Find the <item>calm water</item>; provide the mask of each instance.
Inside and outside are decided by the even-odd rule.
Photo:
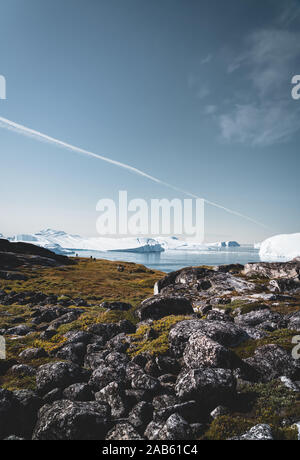
[[[139,253],[84,251],[77,251],[80,257],[88,257],[92,256],[96,258],[100,258],[115,261],[124,261],[142,264],[149,268],[159,270],[165,272],[171,272],[187,266],[212,265],[221,265],[235,263],[245,264],[249,262],[256,262],[260,261],[258,250],[254,249],[249,246],[242,246],[237,248],[222,248],[214,250],[200,252],[184,251],[168,251],[160,253]]]

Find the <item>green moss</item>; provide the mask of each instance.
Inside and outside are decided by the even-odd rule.
[[[170,330],[172,326],[179,322],[191,318],[187,316],[174,316],[172,315],[153,322],[150,326],[146,325],[139,327],[136,333],[131,335],[133,342],[128,352],[131,357],[135,356],[141,353],[147,352],[155,356],[164,354],[168,351],[169,347],[169,343],[168,338]],[[152,339],[146,339],[146,334],[150,329],[154,330],[156,334],[156,338]]]
[[[255,395],[254,403],[252,409],[252,415],[255,419],[256,423],[266,423],[279,428],[283,419],[290,419],[292,423],[298,420],[300,416],[300,404],[299,395],[286,387],[278,380],[270,381],[272,382],[246,385],[240,390],[242,394],[246,395],[247,394]]]
[[[257,340],[249,340],[243,343],[238,347],[234,348],[234,351],[240,358],[245,359],[253,356],[257,348],[269,344],[274,344],[280,346],[286,350],[290,352],[293,348],[292,339],[296,334],[297,336],[297,331],[293,331],[288,329],[281,329],[270,333],[264,338]]]
[[[36,388],[36,380],[35,376],[13,376],[9,373],[6,374],[6,375],[0,378],[0,383],[1,387],[7,390],[13,391],[22,389],[35,390]]]
[[[213,421],[208,429],[201,439],[206,440],[226,440],[243,434],[249,430],[250,428],[254,426],[253,422],[244,418],[240,417],[226,416],[220,416]]]

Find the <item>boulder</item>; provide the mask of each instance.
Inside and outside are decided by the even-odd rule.
[[[187,298],[183,297],[159,295],[157,295],[143,301],[140,305],[136,312],[141,321],[149,318],[157,320],[166,316],[173,315],[190,315],[194,313],[193,308],[190,302]]]
[[[124,423],[118,423],[114,428],[110,430],[105,439],[111,441],[127,441],[144,440],[141,436],[134,428],[130,423],[122,422]]]
[[[123,390],[121,385],[113,381],[99,391],[95,395],[96,400],[98,401],[107,403],[111,409],[111,413],[112,417],[117,418],[122,418],[127,414],[128,410],[128,401],[127,401]]]
[[[135,405],[131,411],[128,416],[128,420],[131,425],[140,432],[140,431],[144,432],[145,429],[152,419],[153,415],[153,406],[150,402],[140,401],[136,406]]]
[[[157,438],[163,441],[168,440],[189,440],[193,439],[192,431],[189,425],[184,418],[177,414],[172,414],[167,420],[165,424],[159,432]]]
[[[110,411],[108,405],[97,402],[76,402],[67,400],[55,401],[52,405],[46,405],[41,408],[38,415],[38,421],[33,434],[33,440],[100,440],[104,439],[109,428],[109,424],[107,421],[110,415]]]
[[[87,381],[89,377],[90,373],[86,370],[73,363],[63,362],[56,362],[43,365],[38,368],[36,376],[36,383],[38,392],[43,395],[56,388],[60,388],[63,389],[75,383],[81,383]]]
[[[66,399],[74,401],[90,401],[94,399],[94,395],[89,384],[85,383],[75,383],[64,389],[63,394],[63,399]]]
[[[279,346],[273,344],[269,344],[256,349],[254,356],[245,360],[252,368],[254,368],[259,375],[262,382],[267,382],[277,378],[283,375],[289,378],[300,378],[300,370],[297,366],[296,361],[292,358],[291,354]]]
[[[238,437],[233,438],[230,440],[249,441],[269,441],[274,440],[271,428],[269,425],[265,424],[260,424],[253,427],[247,432],[245,434]]]
[[[206,367],[210,367],[228,369],[233,369],[239,367],[241,364],[241,360],[233,352],[206,336],[203,336],[202,333],[196,332],[190,338],[184,352],[183,357],[186,367],[193,369],[198,369],[203,366]]]
[[[211,368],[200,368],[202,369],[183,370],[181,374],[178,376],[175,389],[179,399],[183,401],[195,400],[204,407],[211,410],[219,405],[226,405],[232,402],[236,395],[236,380],[230,370]]]
[[[201,333],[224,346],[231,348],[237,346],[241,343],[249,338],[246,332],[239,326],[230,322],[218,321],[220,322],[201,320],[185,320],[174,325],[171,329],[169,335],[169,339],[170,347],[175,356],[178,357],[182,356],[184,350],[191,335],[196,332]]]

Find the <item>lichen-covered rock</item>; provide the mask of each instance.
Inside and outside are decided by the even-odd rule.
[[[154,393],[160,388],[160,384],[157,379],[145,373],[143,369],[139,366],[131,362],[126,366],[126,374],[127,382],[130,383],[132,388],[138,390],[145,390]]]
[[[244,268],[243,274],[247,276],[258,276],[262,278],[284,278],[299,279],[300,269],[300,262],[296,260],[290,262],[284,263],[267,263],[263,262],[246,264]]]
[[[106,440],[117,440],[121,441],[134,440],[144,440],[141,436],[130,423],[122,422],[124,423],[118,423],[114,428],[110,430],[106,437]]]
[[[299,311],[289,316],[287,327],[287,328],[292,329],[290,330],[300,331],[300,311]]]
[[[125,394],[119,383],[113,381],[99,391],[95,395],[96,400],[98,401],[107,403],[111,409],[111,413],[112,417],[117,418],[122,418],[127,414],[129,406],[128,401],[125,396]]]
[[[158,423],[162,423],[166,421],[172,414],[178,414],[182,417],[189,422],[194,422],[202,417],[199,413],[200,409],[198,404],[194,401],[187,401],[182,403],[176,402],[178,403],[159,409],[154,412],[153,420]]]
[[[27,348],[20,353],[19,356],[21,359],[30,360],[47,357],[48,356],[46,352],[43,348]]]
[[[141,401],[143,402],[138,403],[130,412],[128,416],[128,420],[130,424],[140,432],[140,431],[144,431],[146,427],[152,419],[153,415],[153,405],[149,402]]]
[[[132,305],[128,303],[116,301],[114,302],[105,302],[101,303],[100,307],[108,310],[115,311],[127,311],[131,309],[132,307]]]
[[[235,323],[242,328],[252,327],[256,327],[263,328],[265,323],[274,323],[277,329],[281,327],[285,324],[282,324],[283,318],[279,313],[271,311],[267,309],[261,310],[255,310],[250,312],[246,314],[240,315],[235,318]]]
[[[193,369],[198,369],[203,366],[206,367],[222,368],[227,369],[233,369],[240,366],[240,360],[233,352],[206,336],[203,336],[202,333],[196,332],[190,338],[184,352],[183,357],[186,367]]]
[[[141,321],[145,320],[149,318],[157,320],[166,316],[173,315],[188,315],[194,313],[193,307],[188,299],[184,297],[174,296],[166,296],[160,294],[147,299],[143,301],[137,310],[137,314]]]
[[[63,399],[66,399],[74,401],[90,401],[94,399],[94,395],[89,384],[85,383],[75,383],[67,387],[63,392]]]
[[[36,370],[32,367],[28,365],[22,364],[18,364],[13,366],[12,366],[10,370],[10,373],[16,376],[33,376],[36,374]]]
[[[245,331],[237,325],[230,322],[198,320],[186,320],[178,323],[170,329],[169,338],[170,347],[176,357],[180,357],[183,353],[189,339],[195,332],[200,333],[208,337],[226,347],[234,347],[238,345],[249,338]]]
[[[192,432],[189,425],[184,418],[177,414],[172,414],[167,420],[165,424],[158,434],[158,439],[163,440],[188,440],[193,439]]]
[[[55,352],[55,356],[58,358],[73,362],[74,363],[80,365],[82,365],[86,351],[86,346],[84,343],[78,342],[72,343],[74,342],[70,343],[67,343],[62,346]]]
[[[257,440],[262,441],[262,440],[267,441],[274,440],[271,428],[269,425],[265,424],[260,424],[253,427],[247,432],[245,434],[238,437],[232,438],[230,439],[232,440],[259,441]]]
[[[183,401],[194,400],[206,407],[212,409],[219,405],[226,405],[234,399],[236,395],[236,380],[230,370],[209,368],[200,368],[202,369],[184,370],[178,377],[175,388],[177,397]]]
[[[95,391],[99,391],[108,385],[112,382],[115,382],[121,385],[125,383],[125,379],[126,375],[124,367],[117,368],[105,364],[102,366],[98,367],[94,370],[92,374],[89,382],[92,387]]]
[[[77,402],[65,400],[55,402],[51,405],[46,405],[41,408],[38,415],[38,421],[33,434],[33,440],[99,440],[104,439],[109,427],[108,419],[110,415],[109,406],[98,402]]]
[[[290,378],[296,378],[300,377],[300,370],[295,361],[289,353],[281,347],[274,344],[269,344],[256,349],[254,356],[245,360],[250,366],[256,370],[260,377],[260,381],[267,382],[284,375]]]
[[[38,368],[36,376],[36,381],[37,389],[39,393],[44,395],[55,388],[59,388],[63,389],[75,383],[81,383],[87,381],[89,377],[90,373],[86,370],[73,363],[63,362],[56,362],[43,365]]]

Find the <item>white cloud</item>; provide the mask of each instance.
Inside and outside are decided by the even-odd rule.
[[[208,115],[212,115],[212,114],[216,113],[217,109],[217,106],[215,105],[207,105],[204,110],[204,113]]]
[[[213,57],[211,54],[208,54],[206,57],[201,60],[201,64],[204,65],[210,62],[211,62],[211,61]]]
[[[291,135],[295,134],[300,128],[300,106],[298,111],[291,110],[291,104],[282,102],[278,104],[266,104],[261,106],[248,104],[235,106],[231,113],[221,115],[219,119],[222,135],[225,140],[241,143],[247,143],[252,145],[267,146],[275,143],[287,141]]]
[[[219,117],[219,122],[223,138],[228,141],[248,143],[255,145],[268,145],[287,140],[300,129],[300,105],[292,104],[291,93],[291,78],[295,64],[300,59],[300,33],[279,29],[262,29],[246,37],[245,44],[247,51],[239,54],[229,65],[227,69],[228,73],[232,73],[239,69],[242,80],[242,84],[247,85],[247,90],[243,92],[246,97],[242,103],[238,96],[236,89],[232,99],[231,109]]]

